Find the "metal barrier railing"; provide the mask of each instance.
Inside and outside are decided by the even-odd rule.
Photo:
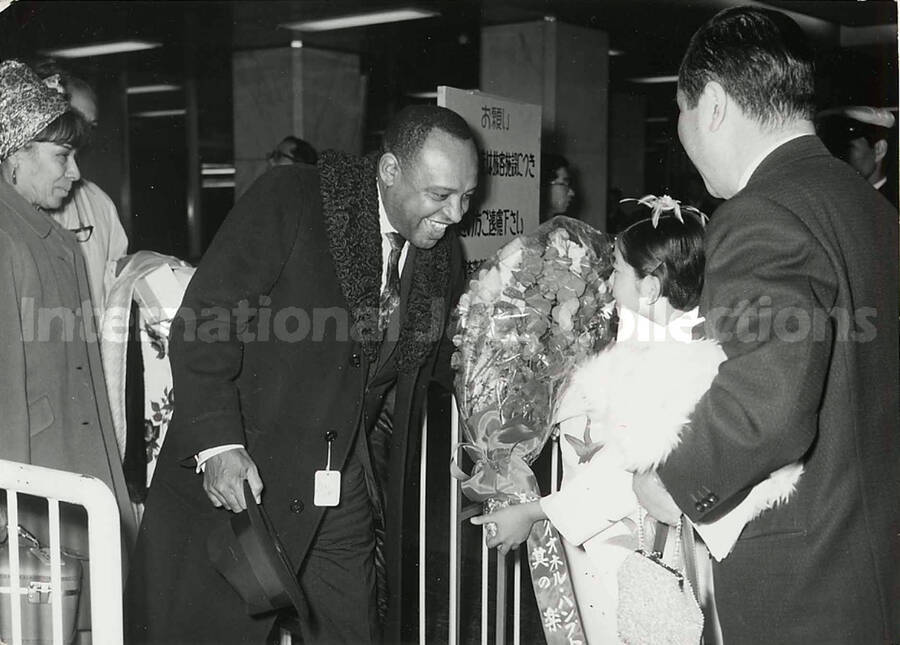
[[[503,645],[507,642],[507,626],[510,609],[512,612],[512,645],[521,645],[522,604],[522,567],[529,567],[527,552],[524,544],[518,549],[504,556],[497,555],[491,585],[490,554],[485,542],[487,527],[482,527],[480,554],[480,641],[482,645],[488,645],[491,622],[489,599],[490,586],[494,587],[495,595],[493,623],[494,629],[494,644]],[[471,505],[464,511],[459,482],[451,474],[450,479],[449,565],[448,624],[448,645],[459,645],[461,636],[460,623],[461,618],[460,603],[462,552],[461,528],[464,522],[481,511],[480,507]],[[463,440],[458,410],[454,396],[451,407],[450,440],[448,454],[455,454],[455,448]],[[550,492],[558,490],[559,474],[559,454],[558,439],[555,434],[550,441]],[[507,598],[507,577],[510,561],[513,570],[512,601],[510,608]],[[420,561],[420,598],[425,592],[425,580],[424,561]],[[425,617],[423,612],[420,616],[420,635],[425,633]],[[423,471],[421,487],[424,491],[424,470],[425,458],[423,454]],[[424,501],[420,509],[420,517],[425,515]],[[420,643],[425,643],[425,639],[421,636]],[[424,534],[420,537],[424,544]]]
[[[119,645],[123,644],[122,565],[119,511],[113,494],[104,482],[89,476],[0,459],[0,489],[5,490],[9,531],[9,561],[10,645],[21,645],[23,638],[22,602],[23,594],[20,585],[20,561],[16,538],[16,528],[19,522],[19,494],[46,499],[49,521],[50,585],[49,590],[52,621],[52,643],[63,644],[62,564],[59,517],[60,502],[81,506],[87,511],[88,521],[90,597],[92,642],[105,645]]]

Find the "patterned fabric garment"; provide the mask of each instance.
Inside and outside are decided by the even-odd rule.
[[[384,233],[391,245],[391,250],[388,262],[387,280],[380,297],[379,330],[382,331],[386,329],[393,313],[399,304],[400,300],[400,288],[399,261],[405,241],[399,233]]]
[[[4,159],[19,148],[30,141],[44,128],[68,109],[68,102],[59,83],[59,76],[55,75],[43,81],[25,64],[16,60],[8,60],[0,63],[0,160]]]

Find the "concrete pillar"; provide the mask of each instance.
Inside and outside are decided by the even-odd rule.
[[[266,168],[266,156],[285,136],[292,135],[305,139],[320,151],[331,148],[353,153],[362,153],[363,125],[365,110],[366,79],[360,72],[359,55],[306,48],[279,48],[235,52],[233,58],[235,183],[235,196],[239,196]]]
[[[658,193],[666,187],[647,186],[645,176],[645,151],[647,100],[645,96],[616,91],[611,97],[609,119],[609,175],[610,187],[616,187],[623,191],[623,197],[640,197],[648,193]]]
[[[543,21],[483,27],[481,34],[481,91],[543,105],[542,151],[562,153],[569,161],[577,177],[575,215],[601,230],[605,228],[608,140],[607,134],[609,69],[608,62],[609,39],[605,32],[575,26],[549,19]]]

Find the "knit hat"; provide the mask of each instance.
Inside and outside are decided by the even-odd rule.
[[[30,141],[48,125],[69,109],[69,104],[58,77],[54,75],[42,81],[28,66],[17,60],[8,60],[0,63],[0,160],[4,160],[12,153]]]

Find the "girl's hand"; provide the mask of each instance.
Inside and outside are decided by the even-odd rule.
[[[494,523],[497,531],[492,535],[488,535],[486,543],[489,548],[497,547],[498,553],[505,554],[526,540],[534,523],[547,518],[538,501],[528,502],[529,503],[508,506],[493,513],[472,518],[471,523],[475,525]]]

